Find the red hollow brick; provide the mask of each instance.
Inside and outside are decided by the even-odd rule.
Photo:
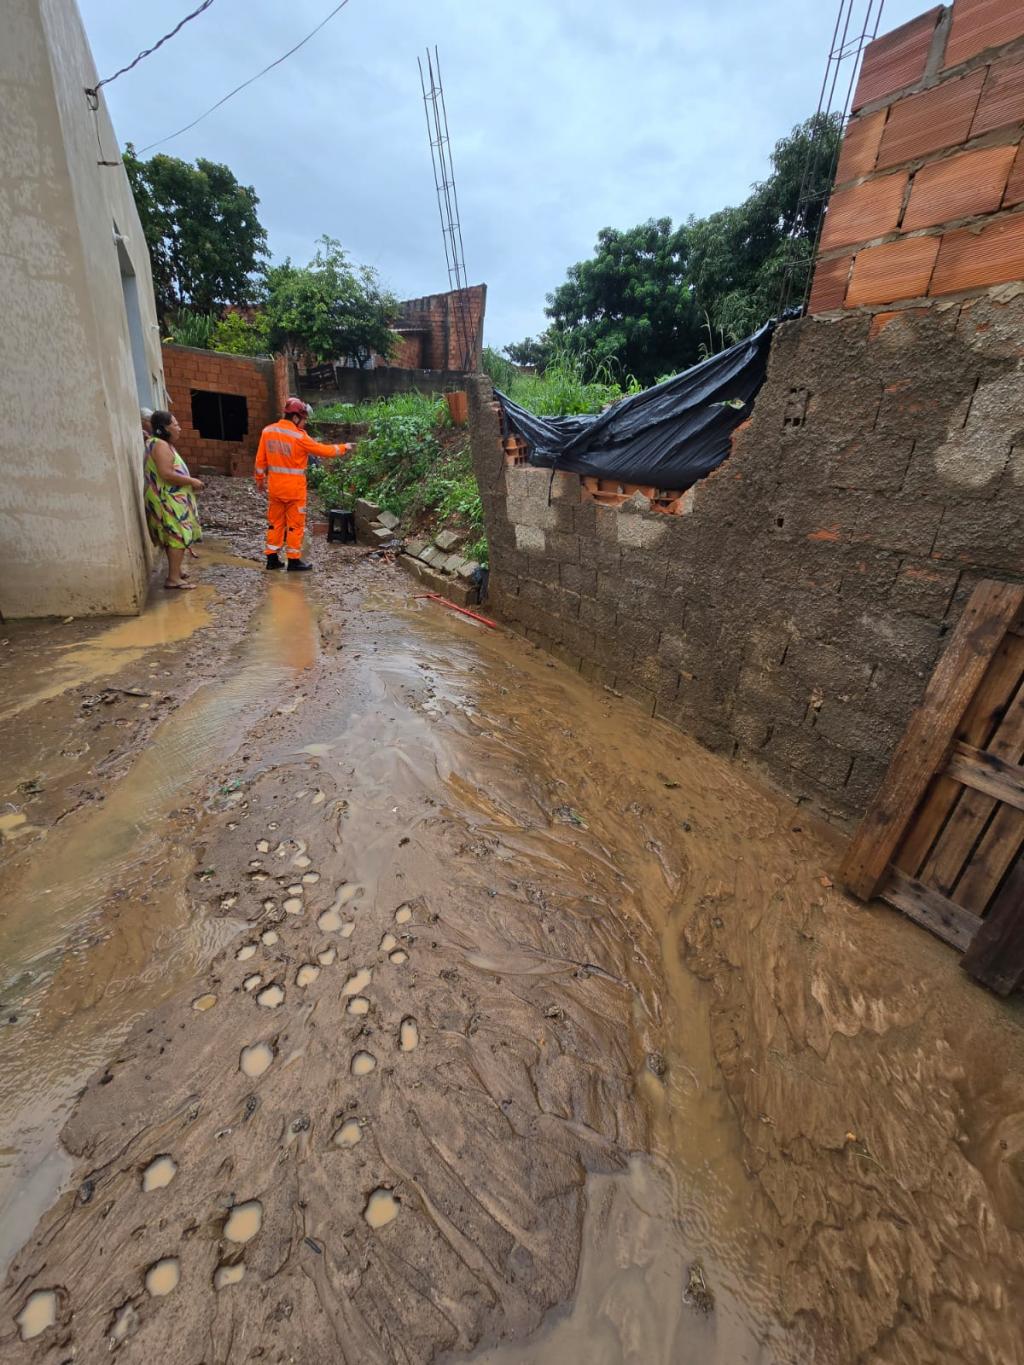
[[[888,303],[923,296],[927,293],[939,246],[939,237],[908,237],[881,246],[866,248],[857,254],[846,300],[847,307]]]
[[[851,121],[846,130],[836,176],[836,184],[840,185],[869,173],[874,169],[882,134],[888,115],[887,108]]]
[[[973,137],[1024,122],[1024,57],[992,64],[989,70],[971,131]]]
[[[942,7],[938,6],[874,41],[866,48],[853,104],[854,111],[876,100],[893,94],[923,78],[937,24],[943,13]]]
[[[952,25],[945,57],[945,67],[952,67],[989,48],[999,46],[1024,35],[1024,9],[1018,0],[955,0]]]
[[[997,219],[979,233],[966,229],[945,234],[929,292],[935,296],[1021,280],[1024,280],[1024,214],[1014,214]]]
[[[898,225],[908,179],[906,173],[882,177],[834,192],[828,205],[822,237],[822,248],[828,250],[865,241],[893,231]]]
[[[925,92],[905,98],[892,107],[882,138],[877,164],[881,168],[916,159],[937,151],[958,146],[967,140],[974,119],[986,73],[981,69],[966,76],[945,83]]]
[[[835,259],[819,261],[816,267],[813,286],[809,302],[809,312],[813,314],[841,308],[844,301],[853,257],[847,254]]]
[[[915,178],[910,200],[903,224],[904,230],[914,230],[976,215],[994,212],[1000,207],[1016,152],[1014,146],[1002,146],[968,152],[924,167]]]
[[[1014,166],[1010,174],[1004,199],[1004,207],[1011,207],[1024,202],[1024,144],[1018,150]]]

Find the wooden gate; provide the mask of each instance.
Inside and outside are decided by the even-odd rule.
[[[883,783],[849,847],[839,876],[853,893],[865,900],[877,895],[963,952],[964,969],[1002,995],[1024,985],[1024,594],[1024,587],[986,580],[976,587],[899,745]]]

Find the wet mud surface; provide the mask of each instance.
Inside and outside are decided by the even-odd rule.
[[[519,642],[414,600],[410,582],[361,552],[318,544],[322,573],[297,580],[260,574],[239,560],[257,526],[247,489],[213,483],[217,547],[188,603],[163,606],[165,640],[109,635],[110,626],[9,628],[0,734],[16,757],[5,777],[2,851],[1,1197],[8,1270],[0,1304],[0,1360],[289,1361],[688,1362],[1024,1362],[1024,1031],[1020,1004],[994,1001],[961,976],[954,955],[888,910],[858,907],[830,884],[839,853],[831,835],[733,768]]]

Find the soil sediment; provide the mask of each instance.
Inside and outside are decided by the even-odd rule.
[[[63,1129],[63,1190],[31,1232],[53,1180],[25,1204],[0,1311],[0,1360],[195,1360],[424,1361],[473,1353],[485,1361],[971,1362],[1024,1360],[1024,1330],[1013,1308],[1024,1290],[1024,1034],[1021,1013],[963,980],[951,953],[890,912],[856,906],[830,884],[838,853],[831,834],[727,764],[516,640],[412,600],[412,587],[379,559],[321,544],[315,582],[257,575],[238,562],[201,568],[211,623],[156,657],[149,647],[102,683],[133,686],[156,665],[176,688],[163,720],[138,722],[106,777],[58,754],[83,732],[78,693],[42,697],[19,714],[25,755],[49,753],[65,787],[98,794],[56,820],[54,790],[32,796],[32,831],[9,843],[1,934],[22,967],[5,989],[3,1087],[16,1116],[6,1141],[22,1148],[21,1181],[36,1177],[31,1152],[69,1111],[75,1087],[88,1080]],[[251,512],[246,492],[214,482],[222,535],[242,548]],[[714,1299],[708,1313],[685,1299],[695,1261]],[[34,1108],[32,1068],[51,1078]]]

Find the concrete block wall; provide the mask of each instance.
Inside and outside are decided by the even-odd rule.
[[[491,547],[490,610],[595,682],[612,686],[713,749],[749,763],[795,799],[848,826],[864,812],[968,594],[981,576],[1024,579],[1024,297],[983,297],[925,310],[804,320],[782,326],[774,341],[767,378],[750,420],[735,433],[731,458],[693,490],[682,515],[664,517],[636,496],[614,509],[583,499],[578,476],[507,464],[489,382],[479,377],[469,383],[472,448]]]
[[[867,47],[823,231],[810,308],[815,313],[884,308],[894,304],[923,306],[1024,279],[1024,5],[1020,0],[956,0],[951,6],[938,6]]]
[[[182,428],[178,449],[193,473],[203,468],[223,474],[242,476],[251,474],[262,428],[280,416],[288,389],[288,372],[285,357],[253,358],[169,344],[163,347],[164,376],[174,413]],[[192,393],[198,390],[240,395],[246,399],[248,415],[248,431],[244,439],[238,442],[203,438],[192,424]]]

